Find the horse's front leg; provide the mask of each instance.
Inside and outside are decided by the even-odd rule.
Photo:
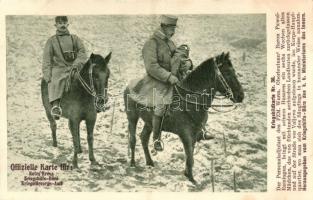
[[[78,134],[80,121],[79,120],[75,120],[71,119],[69,121],[69,128],[71,132],[73,140],[74,150],[73,162],[73,166],[74,168],[78,168],[78,158],[77,154],[79,153],[79,141],[78,141],[79,139]]]
[[[193,155],[194,147],[195,143],[195,139],[192,137],[192,133],[187,131],[185,131],[180,137],[182,141],[184,147],[186,158],[186,165],[184,174],[193,184],[197,184],[197,183],[194,179],[192,170],[194,162]]]
[[[80,136],[80,128],[78,128],[78,153],[82,153],[82,150]]]
[[[87,136],[88,145],[89,159],[91,162],[91,164],[97,164],[97,162],[94,155],[93,146],[94,136],[93,138],[93,133],[96,120],[96,114],[92,116],[89,116],[86,120]]]
[[[148,145],[150,136],[152,131],[152,127],[147,125],[148,124],[145,124],[141,133],[141,139],[142,145],[144,152],[146,160],[146,165],[150,166],[154,166],[154,164],[150,154]]]

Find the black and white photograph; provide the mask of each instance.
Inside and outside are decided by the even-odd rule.
[[[267,157],[267,29],[265,13],[221,14],[181,14],[169,13],[142,15],[72,15],[64,13],[63,15],[5,15],[6,60],[7,150],[7,190],[14,192],[200,192],[267,192]]]

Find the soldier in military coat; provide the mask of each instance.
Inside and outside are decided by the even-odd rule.
[[[57,120],[61,114],[60,101],[61,98],[65,89],[66,81],[72,68],[81,69],[87,58],[86,52],[83,43],[79,37],[69,32],[68,27],[69,25],[67,16],[56,16],[55,19],[56,34],[49,38],[45,46],[43,54],[43,61],[42,68],[43,76],[44,80],[48,83],[49,100],[52,105],[51,115]]]
[[[154,107],[154,113],[152,122],[153,124],[153,137],[155,150],[162,151],[162,146],[160,140],[162,118],[166,110],[167,105],[171,104],[173,92],[173,85],[179,82],[178,78],[171,72],[171,60],[176,48],[174,42],[170,39],[174,35],[178,18],[176,16],[168,15],[162,15],[160,28],[154,32],[154,33],[145,43],[142,52],[146,73],[144,78],[130,84],[131,96],[134,100],[149,107]]]

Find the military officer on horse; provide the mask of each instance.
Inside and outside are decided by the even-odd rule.
[[[172,103],[173,85],[179,82],[177,77],[171,73],[171,59],[175,51],[176,47],[171,38],[174,35],[178,18],[176,16],[168,15],[161,15],[161,26],[148,40],[144,45],[142,52],[145,68],[147,73],[143,79],[135,80],[129,84],[131,92],[130,97],[136,101],[148,107],[154,107],[154,112],[152,121],[154,146],[155,150],[160,151],[163,149],[160,141],[161,127],[162,119],[168,105]]]
[[[145,68],[147,73],[144,78],[132,81],[129,86],[130,92],[130,97],[138,103],[142,104],[148,107],[153,107],[154,112],[152,121],[153,133],[154,149],[161,152],[163,149],[161,139],[162,120],[167,109],[172,102],[173,94],[173,86],[179,82],[178,74],[180,62],[178,60],[176,53],[179,53],[179,49],[188,47],[189,46],[183,45],[178,48],[171,39],[175,32],[178,19],[176,16],[170,15],[162,15],[160,27],[148,40],[144,45],[142,52]],[[192,66],[189,65],[185,71],[192,69]],[[181,61],[185,63],[187,61],[183,59]]]
[[[62,113],[60,106],[60,99],[61,99],[66,86],[66,83],[69,76],[71,70],[75,69],[79,71],[87,59],[86,52],[83,43],[79,37],[69,32],[68,27],[69,25],[67,16],[56,16],[55,19],[56,34],[49,38],[45,46],[43,56],[43,66],[42,64],[43,78],[48,84],[49,101],[52,105],[51,114],[55,119],[59,119]]]

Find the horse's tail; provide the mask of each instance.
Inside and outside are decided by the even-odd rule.
[[[124,99],[125,111],[129,120],[134,120],[138,119],[139,115],[138,117],[137,108],[136,110],[137,106],[136,103],[130,96],[130,91],[129,87],[126,87],[124,91]]]
[[[124,101],[125,111],[127,112],[129,97],[130,93],[130,89],[127,87],[129,86],[127,86],[124,91],[123,95]]]
[[[48,88],[48,84],[42,77],[41,84],[41,97],[43,105],[45,109],[46,113],[47,116],[49,121],[54,120],[50,112],[51,108],[50,102],[49,101]]]

